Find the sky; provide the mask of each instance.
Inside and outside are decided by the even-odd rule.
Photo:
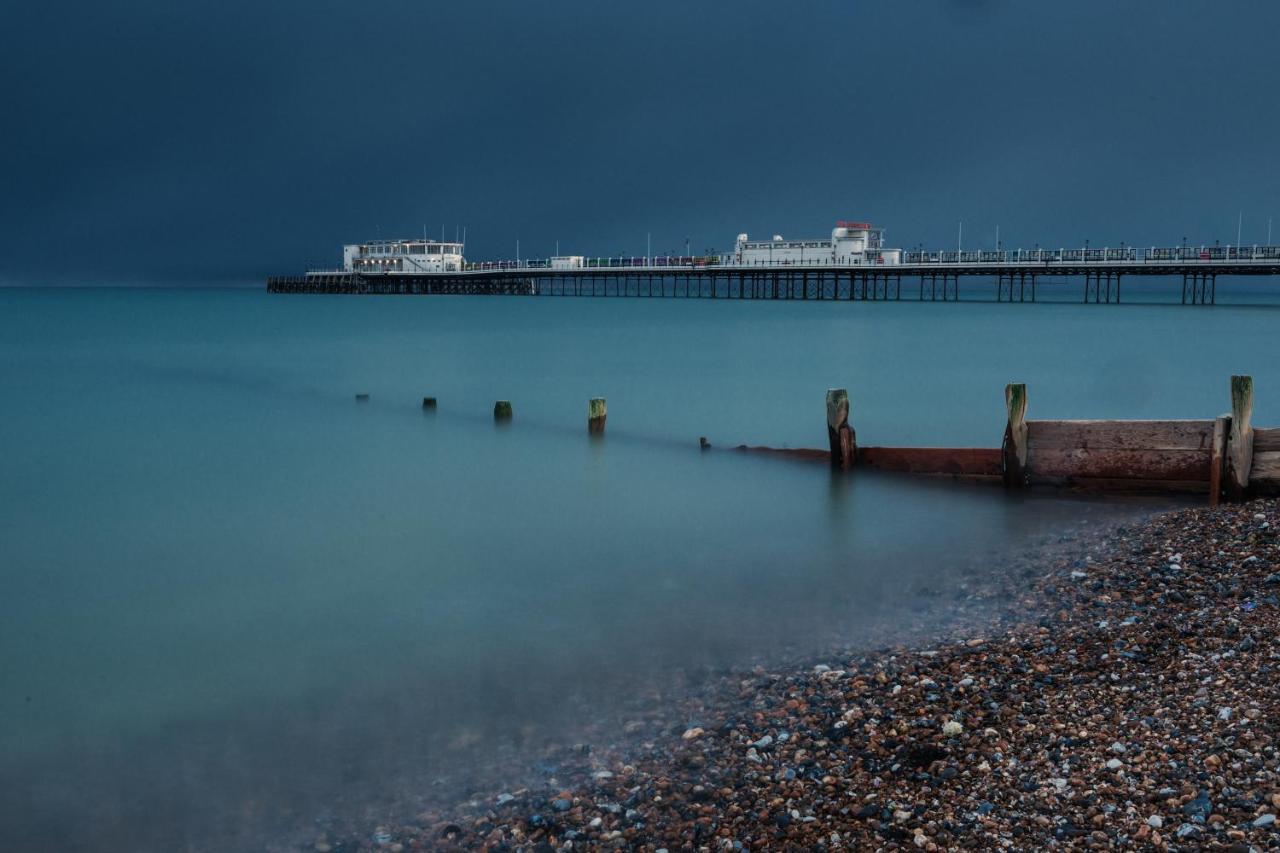
[[[9,1],[0,33],[0,284],[243,284],[340,261],[342,242],[467,231],[469,260],[553,254],[643,254],[649,234],[654,253],[728,249],[737,233],[823,236],[838,218],[866,219],[885,227],[890,246],[949,248],[975,248],[994,246],[997,226],[1004,247],[1234,242],[1240,214],[1245,244],[1265,241],[1269,217],[1280,243],[1280,64],[1274,57],[1280,5],[1271,0],[1213,3],[1188,0],[1077,0],[1067,3],[967,0],[699,2],[312,0],[122,0],[110,3]]]

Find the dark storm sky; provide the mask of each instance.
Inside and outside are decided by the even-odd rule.
[[[737,232],[822,235],[838,217],[869,218],[887,227],[891,245],[953,246],[962,219],[967,247],[992,244],[997,224],[1006,245],[1235,240],[1237,211],[1244,213],[1246,243],[1265,240],[1268,216],[1280,219],[1280,3],[1155,0],[880,2],[484,2],[160,0],[93,3],[8,2],[0,42],[1,283],[252,281],[338,259],[342,241],[467,228],[471,258],[511,256],[518,237],[524,256],[564,253],[643,252],[648,231],[655,251],[728,247]]]

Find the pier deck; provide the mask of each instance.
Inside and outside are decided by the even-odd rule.
[[[1121,301],[1123,281],[1134,278],[1170,278],[1181,281],[1181,304],[1215,304],[1218,276],[1280,276],[1280,249],[1266,248],[1264,257],[1209,259],[1153,260],[1135,257],[1123,260],[1061,258],[1078,252],[1054,252],[1055,260],[917,260],[891,265],[840,266],[827,264],[799,265],[667,264],[663,263],[595,265],[571,269],[548,268],[537,263],[480,265],[461,271],[422,274],[337,272],[268,278],[268,291],[278,293],[417,295],[451,294],[792,300],[885,301],[958,301],[961,280],[986,281],[994,301],[1035,302],[1040,289],[1050,282],[1059,291],[1072,279],[1081,302],[1113,303]],[[1029,253],[977,253],[1019,257]],[[907,253],[927,258],[930,253]]]

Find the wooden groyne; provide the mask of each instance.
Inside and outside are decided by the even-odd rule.
[[[1231,411],[1215,418],[1188,420],[1028,420],[1027,386],[1012,383],[1005,388],[1006,420],[1003,442],[999,448],[858,447],[849,416],[848,394],[841,388],[827,393],[828,450],[743,447],[738,449],[816,460],[827,460],[835,469],[869,469],[1003,483],[1007,488],[1051,487],[1100,492],[1136,493],[1143,492],[1200,493],[1208,496],[1210,503],[1280,493],[1280,428],[1260,429],[1252,427],[1253,383],[1250,376],[1231,377]]]

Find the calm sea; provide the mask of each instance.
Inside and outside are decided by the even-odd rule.
[[[825,388],[847,387],[861,444],[999,446],[1006,381],[1028,382],[1031,417],[1212,417],[1229,408],[1228,376],[1252,372],[1257,389],[1256,423],[1280,423],[1277,307],[763,303],[618,299],[289,297],[248,290],[0,290],[0,834],[13,849],[263,849],[272,838],[351,815],[387,817],[420,794],[403,786],[449,782],[498,754],[519,765],[523,732],[554,740],[684,673],[799,657],[863,634],[891,643],[895,623],[937,587],[976,585],[999,558],[1110,515],[1150,511],[1157,505],[1110,507],[1069,499],[1009,500],[1001,490],[864,474],[835,478],[825,467],[719,450],[741,444],[823,447]],[[592,395],[609,399],[608,436],[588,440],[585,405]],[[514,402],[514,422],[498,428],[490,415],[496,398]],[[439,398],[436,414],[420,408],[425,395]]]

